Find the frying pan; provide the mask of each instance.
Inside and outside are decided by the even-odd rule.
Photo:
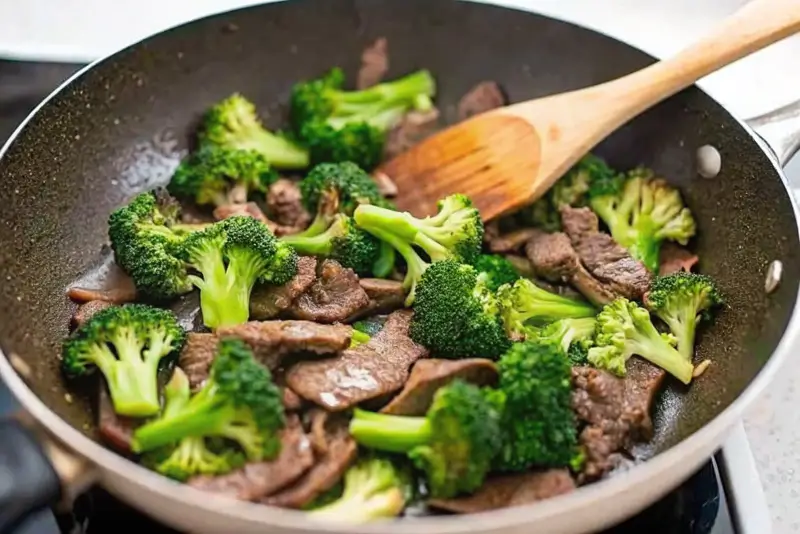
[[[534,505],[469,516],[427,517],[354,527],[312,522],[301,513],[218,498],[167,480],[106,449],[96,441],[89,407],[79,395],[68,396],[58,371],[58,351],[74,307],[65,296],[65,288],[93,265],[106,239],[108,213],[140,191],[165,183],[189,144],[192,130],[204,108],[237,90],[264,109],[271,129],[285,124],[285,105],[291,85],[338,65],[354,74],[362,48],[379,36],[389,37],[392,77],[424,66],[436,74],[439,83],[438,102],[446,119],[455,120],[455,102],[474,84],[487,78],[500,81],[512,102],[601,83],[645,66],[655,59],[625,44],[583,28],[530,13],[474,3],[445,0],[298,0],[248,8],[195,21],[152,37],[89,66],[71,78],[33,112],[4,147],[0,161],[0,281],[0,375],[26,409],[23,421],[3,422],[0,435],[0,481],[0,524],[8,528],[26,512],[70,497],[90,483],[100,483],[117,496],[167,524],[190,532],[253,533],[367,532],[393,534],[529,532],[580,533],[600,529],[632,515],[682,482],[720,446],[728,431],[760,393],[792,349],[800,327],[796,305],[800,275],[797,211],[780,167],[800,143],[800,106],[792,106],[757,120],[781,158],[754,131],[697,88],[690,88],[627,124],[595,150],[615,167],[650,166],[680,187],[701,229],[693,245],[701,259],[701,269],[718,280],[730,304],[699,339],[698,357],[714,360],[706,374],[687,389],[672,384],[663,394],[655,414],[656,438],[635,452],[645,462],[601,482]],[[695,151],[706,144],[718,149],[723,170],[714,178],[699,177]],[[765,276],[780,283],[770,292],[765,291]]]

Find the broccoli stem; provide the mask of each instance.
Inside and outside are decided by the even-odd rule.
[[[697,315],[693,313],[696,308],[682,305],[676,315],[661,314],[660,318],[665,322],[677,339],[677,350],[687,361],[692,362],[694,355],[694,345],[696,333],[697,319]]]
[[[265,130],[260,131],[250,131],[252,137],[236,148],[243,149],[251,149],[260,152],[270,163],[276,167],[284,169],[302,169],[307,167],[310,161],[308,152],[300,146],[285,138],[271,133]]]
[[[386,107],[393,107],[398,104],[410,101],[415,101],[419,95],[432,95],[435,91],[435,81],[427,70],[421,70],[395,80],[378,84],[366,89],[355,91],[337,91],[335,97],[339,104],[337,108],[337,114],[359,113],[365,103],[380,102]]]
[[[326,231],[321,233],[313,234],[307,236],[299,234],[285,236],[281,238],[283,242],[293,247],[298,253],[303,255],[330,256],[332,249],[331,235]]]
[[[362,523],[384,518],[397,516],[402,510],[405,504],[405,498],[402,491],[398,488],[389,488],[388,490],[363,498],[343,498],[309,512],[316,517],[332,520]]]
[[[350,427],[350,433],[362,446],[388,452],[406,453],[418,446],[428,444],[432,431],[429,420],[425,417],[418,417],[398,416],[374,413],[356,409]]]
[[[157,382],[158,365],[160,360],[159,346],[150,347],[142,354],[143,344],[137,339],[136,332],[130,328],[119,328],[113,338],[113,342],[117,355],[116,360],[108,351],[98,347],[93,350],[91,354],[93,361],[105,376],[112,402],[116,412],[130,416],[146,416],[157,412],[160,407]]]
[[[639,324],[634,333],[628,340],[631,354],[637,354],[676,377],[685,384],[689,384],[692,379],[694,368],[691,362],[687,360],[665,340],[649,321],[645,324]]]
[[[385,278],[389,276],[394,268],[396,260],[396,251],[391,245],[381,240],[379,255],[374,264],[372,270],[373,276],[380,278]]]
[[[331,223],[331,215],[318,213],[317,214],[312,222],[305,230],[282,238],[284,240],[291,238],[304,238],[316,236],[326,231],[329,227]]]
[[[363,228],[368,228],[385,229],[398,237],[403,239],[410,243],[414,241],[420,229],[409,214],[371,205],[359,205],[358,209],[354,214],[357,224]]]
[[[636,240],[624,246],[628,249],[632,257],[640,261],[652,272],[657,273],[660,265],[660,252],[662,241],[657,240],[646,234],[640,234]]]

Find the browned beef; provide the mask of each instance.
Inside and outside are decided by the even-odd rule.
[[[286,179],[280,179],[271,185],[268,191],[266,205],[271,218],[278,224],[282,226],[295,228],[299,230],[307,227],[311,219],[311,217],[301,203],[302,195],[296,182]]]
[[[499,234],[489,240],[488,245],[489,250],[494,253],[514,253],[520,251],[527,242],[532,238],[541,233],[541,230],[533,228],[522,228],[503,234]]]
[[[263,320],[275,318],[283,311],[289,308],[299,296],[303,293],[313,284],[316,279],[317,260],[313,257],[301,256],[298,260],[298,267],[297,274],[286,284],[279,286],[264,284],[258,286],[252,291],[250,302],[250,311],[251,319]]]
[[[72,317],[72,324],[73,328],[78,328],[84,325],[93,316],[100,311],[115,305],[111,302],[102,300],[93,300],[80,305],[78,307]]]
[[[282,402],[286,411],[293,412],[301,410],[303,406],[303,400],[294,392],[289,388],[284,386],[282,389]]]
[[[553,469],[542,472],[528,472],[516,474],[496,476],[488,479],[478,491],[471,495],[449,499],[435,499],[428,503],[434,507],[456,513],[475,513],[528,504],[571,492],[575,489],[575,484],[567,469]]]
[[[115,412],[105,381],[101,381],[98,390],[97,406],[98,422],[98,431],[101,438],[112,447],[119,452],[127,454],[131,452],[131,445],[132,435],[134,431],[142,422],[142,420],[121,416]]]
[[[584,266],[597,279],[605,284],[617,294],[632,299],[639,299],[649,287],[653,276],[642,263],[632,258],[626,249],[614,241],[611,236],[599,231],[599,222],[595,213],[588,208],[575,208],[568,206],[561,206],[562,224]]]
[[[231,336],[240,338],[251,347],[256,358],[269,369],[273,370],[279,367],[284,356],[291,353],[308,352],[319,354],[337,353],[349,346],[353,328],[345,325],[325,325],[308,321],[262,321],[255,321],[233,326],[218,328],[217,333],[220,337]]]
[[[459,120],[463,120],[475,115],[506,105],[506,98],[501,88],[497,82],[491,81],[483,81],[474,86],[468,93],[461,98],[458,104],[458,114]]]
[[[437,390],[458,379],[481,386],[494,385],[498,378],[496,365],[490,360],[478,358],[457,360],[437,359],[423,359],[416,362],[412,369],[408,380],[400,393],[380,411],[384,413],[408,416],[424,415],[430,406]]]
[[[438,129],[438,121],[440,114],[439,109],[433,108],[426,111],[412,111],[406,114],[401,121],[388,132],[386,142],[384,148],[384,159],[390,159],[402,153],[432,134]]]
[[[281,451],[276,459],[269,461],[250,463],[229,473],[218,476],[195,476],[187,482],[190,486],[210,492],[248,501],[256,501],[274,493],[296,480],[312,466],[314,459],[310,444],[297,417],[289,415],[286,426],[281,433]]]
[[[114,264],[110,266],[101,278],[101,282],[95,287],[72,286],[67,291],[67,296],[72,300],[79,303],[87,303],[93,301],[102,301],[109,302],[113,304],[122,304],[135,301],[136,297],[136,289],[132,279]]]
[[[575,367],[572,371],[572,382],[573,388],[572,405],[578,419],[587,425],[580,433],[579,440],[586,454],[586,462],[579,478],[579,482],[589,482],[600,478],[615,467],[621,459],[620,453],[637,441],[646,440],[652,438],[653,428],[650,411],[665,374],[662,370],[633,357],[628,363],[626,377],[622,379],[600,370],[588,367]]]
[[[406,293],[400,281],[374,278],[360,278],[359,283],[366,293],[369,298],[369,304],[349,317],[345,322],[351,322],[363,317],[371,316],[377,314],[387,314],[404,307]]]
[[[312,447],[315,453],[320,456],[325,455],[328,451],[328,435],[327,428],[329,419],[333,414],[325,410],[318,408],[312,408],[309,413],[310,427],[309,435]]]
[[[232,203],[219,206],[214,209],[213,216],[217,221],[226,219],[235,216],[249,216],[269,226],[271,230],[277,225],[270,221],[255,202],[248,202],[246,203]]]
[[[330,323],[343,322],[360,310],[370,306],[370,299],[359,283],[358,277],[352,269],[342,267],[339,263],[333,260],[324,260],[321,265],[315,281],[303,294],[299,296],[287,311],[287,315],[295,318],[324,323]]]
[[[579,264],[576,271],[570,281],[573,286],[592,303],[598,306],[602,306],[616,299],[618,295],[608,286],[601,282],[587,271],[583,264]]]
[[[196,391],[200,389],[209,375],[211,366],[216,355],[218,340],[216,335],[208,333],[189,333],[183,348],[179,357],[178,364],[188,378],[192,391]]]
[[[663,276],[681,271],[690,272],[699,261],[699,257],[683,247],[675,243],[667,241],[663,243],[660,253],[660,258],[659,275]]]
[[[382,80],[389,68],[388,41],[385,37],[380,37],[364,49],[361,56],[361,64],[357,76],[357,89],[365,89],[377,84]]]
[[[325,452],[317,458],[316,462],[296,483],[280,492],[260,501],[266,504],[291,508],[300,508],[312,501],[316,497],[334,486],[341,478],[343,474],[357,455],[357,446],[354,440],[349,435],[347,419],[340,417],[329,417],[326,421],[325,428],[327,439]]]
[[[408,333],[412,312],[407,309],[391,313],[382,329],[366,343],[344,351],[336,357],[320,360],[299,362],[287,372],[287,384],[299,395],[331,411],[346,410],[364,401],[381,397],[401,389],[408,379],[410,367],[419,359],[427,356],[427,350],[410,339]]]

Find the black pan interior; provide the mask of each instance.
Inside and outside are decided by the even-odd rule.
[[[285,126],[285,106],[292,83],[338,65],[354,75],[361,49],[380,35],[389,38],[392,77],[423,66],[434,72],[439,82],[438,102],[448,120],[454,119],[456,102],[473,84],[486,79],[499,80],[513,102],[603,82],[650,64],[652,58],[620,42],[585,29],[532,14],[479,4],[441,0],[298,0],[242,10],[192,23],[157,36],[101,62],[50,100],[15,139],[0,162],[0,274],[0,343],[5,353],[19,355],[32,369],[30,385],[54,410],[75,426],[92,433],[90,412],[78,396],[67,402],[56,359],[73,307],[64,295],[65,288],[95,262],[106,239],[106,220],[110,211],[139,191],[165,182],[189,143],[193,126],[202,111],[213,102],[238,90],[259,105],[270,128]],[[789,198],[772,163],[738,122],[700,90],[692,87],[619,130],[596,150],[614,166],[648,165],[681,186],[701,228],[693,247],[701,257],[701,270],[719,279],[730,305],[701,336],[699,353],[715,363],[688,391],[671,384],[656,414],[658,435],[645,454],[663,449],[697,430],[732,402],[765,364],[780,339],[794,307],[800,267],[797,230]],[[705,143],[717,147],[722,155],[722,173],[714,179],[702,179],[696,174],[694,152]],[[784,261],[784,278],[778,290],[768,297],[763,290],[766,267],[774,258]]]

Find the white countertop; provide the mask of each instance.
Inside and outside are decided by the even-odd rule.
[[[215,12],[260,2],[248,0],[74,0],[0,0],[0,57],[85,62],[107,54],[149,34],[183,21]],[[740,0],[491,0],[491,3],[531,10],[577,23],[609,34],[660,57],[676,52],[744,2]],[[745,424],[773,518],[775,534],[800,532],[800,357],[790,362],[764,398],[748,414]],[[756,115],[800,98],[800,35],[779,43],[706,78],[699,84],[741,118]],[[789,173],[800,187],[800,157],[789,166]]]

